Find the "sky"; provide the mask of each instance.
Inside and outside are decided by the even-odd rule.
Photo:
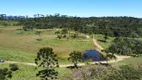
[[[87,17],[96,16],[94,17],[111,16],[126,16],[137,17],[142,18],[142,0],[0,0],[0,14],[15,15],[20,15],[27,16],[25,15],[32,16],[35,14],[44,14],[42,15],[50,14],[54,15],[52,14],[58,13],[64,15],[74,16]]]

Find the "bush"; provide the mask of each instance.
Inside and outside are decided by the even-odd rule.
[[[3,68],[5,69],[0,69],[0,80],[7,80],[7,78],[12,78],[12,72],[7,69],[9,68]]]
[[[60,31],[56,31],[55,34],[60,34]]]
[[[17,65],[15,64],[10,64],[9,66],[11,71],[17,71],[19,69]]]

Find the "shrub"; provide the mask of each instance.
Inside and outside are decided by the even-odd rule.
[[[9,66],[11,71],[17,71],[19,69],[17,65],[15,64],[10,64]]]

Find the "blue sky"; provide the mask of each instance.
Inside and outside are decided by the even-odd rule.
[[[32,16],[37,13],[46,15],[47,14],[53,14],[58,13],[71,16],[82,16],[86,17],[91,16],[129,16],[138,17],[142,18],[142,0],[0,0],[0,14],[4,13],[10,15],[27,15]]]

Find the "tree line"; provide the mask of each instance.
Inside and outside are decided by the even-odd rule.
[[[142,35],[142,27],[141,29],[142,23],[142,19],[140,18],[129,17],[125,16],[115,17],[84,17],[70,16],[57,14],[51,15],[45,15],[47,16],[40,14],[35,14],[34,17],[26,17],[28,16],[22,17],[16,17],[16,19],[5,19],[5,17],[2,13],[0,16],[0,21],[18,21],[18,23],[14,25],[22,25],[24,30],[32,30],[34,28],[42,29],[55,28],[65,28],[69,30],[79,31],[79,32],[87,34],[107,34],[108,36],[119,37],[117,36],[126,37],[141,37]],[[1,25],[3,24],[1,23],[0,23]]]
[[[56,14],[54,15],[50,15],[38,17],[32,18],[23,19],[19,20],[19,25],[23,25],[24,26],[23,28],[28,30],[28,29],[32,30],[34,28],[42,29],[55,28],[65,28],[69,30],[79,31],[79,32],[87,34],[107,34],[108,36],[119,37],[119,36],[124,37],[137,37],[142,36],[142,19],[138,18],[130,17],[77,17],[64,15]]]

